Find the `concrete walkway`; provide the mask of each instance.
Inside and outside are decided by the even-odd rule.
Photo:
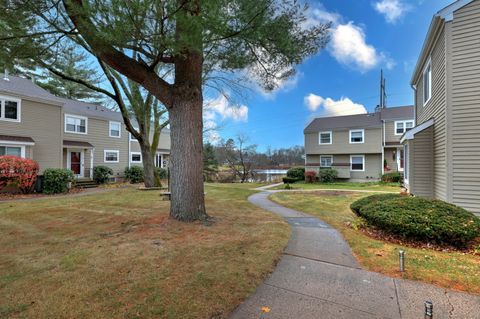
[[[231,318],[259,318],[302,319],[353,318],[357,319],[368,318],[410,318],[415,319],[424,318],[424,301],[431,300],[434,306],[434,318],[480,319],[480,297],[442,289],[435,286],[401,279],[395,279],[376,273],[361,269],[347,244],[336,230],[320,220],[304,213],[284,207],[269,200],[267,196],[276,191],[264,191],[248,197],[250,202],[257,206],[282,216],[292,227],[292,235],[283,256],[274,272],[258,287],[256,292],[252,295],[232,313]],[[261,307],[268,307],[271,311],[263,312]]]

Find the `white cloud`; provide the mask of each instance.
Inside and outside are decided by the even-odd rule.
[[[379,52],[373,45],[368,43],[366,34],[363,28],[357,25],[352,21],[345,23],[343,17],[337,13],[329,12],[320,4],[309,9],[306,21],[303,25],[310,26],[321,23],[332,22],[331,34],[331,40],[327,48],[331,56],[335,58],[338,62],[342,64],[360,71],[365,72],[380,66],[381,65],[387,69],[391,69],[395,66],[395,62],[390,58],[387,53]]]
[[[381,14],[383,14],[387,22],[393,24],[395,23],[404,16],[406,12],[407,12],[412,8],[407,4],[400,0],[382,0],[374,3],[375,10]]]
[[[248,107],[245,105],[235,105],[230,103],[228,96],[221,94],[215,99],[207,100],[204,106],[205,112],[204,118],[209,120],[213,120],[218,115],[224,120],[231,119],[235,121],[247,121],[248,117]]]
[[[377,51],[373,46],[366,43],[366,37],[362,28],[353,24],[353,22],[346,23],[348,24],[339,25],[333,29],[330,46],[329,48],[332,55],[338,61],[343,64],[355,67],[363,71],[367,71],[377,66],[380,62],[381,58]]]
[[[324,98],[320,96],[311,93],[305,97],[304,102],[310,111],[314,112],[320,109],[318,116],[326,117],[331,116],[338,116],[358,114],[363,114],[367,113],[365,106],[361,104],[355,103],[350,99],[346,97],[341,97],[340,100],[335,100],[331,98]]]

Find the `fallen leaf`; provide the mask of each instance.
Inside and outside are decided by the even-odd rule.
[[[261,308],[262,312],[267,313],[269,313],[271,309],[268,307],[263,307]]]

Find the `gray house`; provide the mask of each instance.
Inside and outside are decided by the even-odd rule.
[[[412,78],[411,84],[415,91],[415,119],[417,126],[405,134],[401,140],[405,149],[405,183],[409,192],[416,195],[439,199],[456,204],[474,212],[480,212],[480,143],[478,139],[480,135],[480,0],[459,0],[435,14],[432,21]]]
[[[121,114],[98,105],[58,98],[38,86],[28,79],[0,74],[0,155],[14,155],[33,159],[39,163],[41,171],[47,168],[67,168],[72,170],[78,178],[92,178],[93,166],[102,165],[112,168],[116,177],[122,177],[124,169],[133,165],[142,165],[142,159],[138,142],[126,131]],[[167,165],[170,149],[170,136],[168,130],[163,130],[161,135],[156,157],[156,165],[163,168]]]
[[[404,165],[403,147],[400,142],[400,137],[407,131],[414,127],[414,114],[412,105],[401,107],[383,108],[377,109],[374,113],[332,117],[315,118],[304,130],[306,160],[305,167],[306,171],[318,171],[323,168],[333,168],[337,170],[340,178],[352,181],[378,180],[384,172],[403,171]]]

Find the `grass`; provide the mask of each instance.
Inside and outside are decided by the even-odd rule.
[[[324,183],[307,183],[302,181],[290,185],[292,189],[305,190],[328,189],[339,189],[362,190],[384,192],[400,192],[400,187],[398,183],[369,182],[362,183],[356,182],[346,182]],[[285,185],[279,185],[271,189],[285,189]]]
[[[296,193],[283,192],[272,195],[273,200],[285,206],[316,216],[325,221],[341,232],[351,247],[354,253],[364,268],[373,271],[383,273],[390,276],[422,281],[443,287],[473,293],[480,294],[480,256],[458,252],[451,252],[414,248],[376,240],[353,227],[358,224],[358,218],[349,208],[350,202],[367,195],[355,192],[318,191],[320,192]],[[398,271],[398,251],[401,249],[406,251],[406,270],[403,274]]]
[[[218,188],[237,189],[247,189],[251,190],[255,188],[268,185],[270,183],[206,183],[206,185],[212,188]]]
[[[133,189],[116,189],[107,193],[69,198],[53,198],[31,202],[4,203],[0,205],[0,317],[7,318],[223,318],[251,293],[273,268],[287,242],[290,232],[288,225],[281,219],[248,203],[245,198],[254,192],[246,189],[225,187],[207,187],[206,204],[210,215],[217,219],[212,226],[181,223],[168,218],[168,202],[160,201],[158,192],[146,192]]]

